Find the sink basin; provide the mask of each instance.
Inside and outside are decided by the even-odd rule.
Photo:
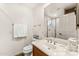
[[[47,43],[45,44],[42,45],[42,46],[44,49],[50,51],[48,50],[52,50],[56,49],[56,45],[51,44]]]
[[[50,50],[50,47],[45,45],[43,45],[43,48],[46,50]]]

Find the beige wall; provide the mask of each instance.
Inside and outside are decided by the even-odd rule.
[[[46,36],[46,32],[47,28],[46,30],[46,25],[44,17],[44,8],[42,7],[37,7],[39,8],[35,8],[33,11],[33,15],[34,19],[33,22],[33,26],[37,26],[38,27],[34,27],[32,28],[37,30],[39,31],[34,33],[38,33],[38,34],[40,38],[41,39],[45,37]],[[40,25],[42,26],[39,26]]]
[[[0,55],[14,55],[22,51],[23,47],[30,42],[31,44],[32,36],[32,31],[31,33],[32,30],[32,26],[31,28],[32,24],[32,19],[33,21],[32,13],[32,9],[31,9],[26,6],[21,6],[13,4],[1,4],[0,7]],[[17,40],[13,40],[12,37],[12,23],[14,23],[19,24],[17,23],[21,24],[21,23],[29,25],[28,26],[28,34],[27,39],[23,39],[18,41]]]

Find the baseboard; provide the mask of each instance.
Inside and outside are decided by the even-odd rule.
[[[24,54],[25,53],[21,52],[15,55],[16,56],[24,56]]]

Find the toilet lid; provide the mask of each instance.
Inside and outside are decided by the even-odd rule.
[[[28,50],[32,49],[32,45],[31,44],[26,46],[22,49],[24,50]]]

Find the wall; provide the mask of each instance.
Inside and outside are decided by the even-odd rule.
[[[32,9],[28,8],[26,7],[28,6],[22,6],[14,4],[0,4],[0,55],[14,55],[22,51],[23,47],[30,42],[31,44],[32,35],[32,31],[31,33],[32,29],[31,30],[32,26],[31,28],[32,25],[32,19],[33,21],[32,13]],[[28,26],[28,34],[27,39],[19,40],[20,41],[14,40],[12,38],[12,24],[14,23],[19,24],[17,23],[21,24],[24,23],[22,24],[27,24]]]
[[[47,33],[46,32],[47,28],[46,30],[46,25],[44,17],[44,8],[42,7],[38,7],[34,9],[33,12],[34,21],[33,22],[33,29],[35,29],[35,30],[34,34],[38,33],[40,39],[42,39],[47,36],[46,35]],[[34,27],[35,26],[37,27]],[[38,31],[38,32],[37,33],[37,31]]]

